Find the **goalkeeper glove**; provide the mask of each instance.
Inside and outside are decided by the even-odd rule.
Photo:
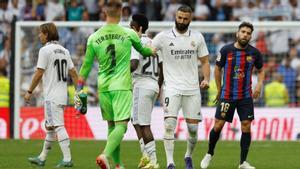
[[[82,90],[81,89],[78,93],[77,91],[74,97],[74,102],[75,106],[74,106],[76,110],[80,113],[84,115],[85,114],[87,113],[87,94]]]

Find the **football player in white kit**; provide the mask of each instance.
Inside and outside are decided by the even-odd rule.
[[[34,74],[30,87],[24,97],[25,101],[29,104],[33,91],[42,79],[43,83],[44,97],[44,103],[45,121],[46,135],[42,151],[38,157],[28,158],[29,162],[38,166],[44,166],[48,152],[50,151],[52,143],[58,139],[59,145],[63,154],[63,159],[58,163],[57,167],[73,167],[70,150],[70,140],[64,125],[64,107],[67,103],[67,75],[69,74],[75,86],[78,78],[77,72],[72,62],[69,51],[58,43],[59,37],[56,26],[52,23],[45,23],[40,26],[39,31],[39,37],[40,41],[44,46],[39,51],[37,66],[37,70]]]
[[[132,47],[131,56],[131,67],[133,78],[133,104],[132,117],[131,119],[139,140],[141,149],[143,155],[139,164],[138,167],[144,169],[155,169],[160,167],[157,162],[156,153],[156,147],[155,143],[150,126],[151,122],[151,115],[155,101],[156,101],[159,90],[158,81],[158,77],[159,73],[158,71],[159,57],[144,57],[133,48]],[[134,14],[132,18],[130,25],[135,31],[140,30],[142,34],[141,35],[141,40],[143,45],[150,46],[152,40],[144,33],[148,28],[148,21],[147,17],[141,14]]]
[[[176,13],[175,27],[169,30],[159,33],[153,40],[152,44],[157,50],[161,52],[161,59],[163,63],[163,72],[164,82],[163,87],[164,109],[164,125],[165,129],[164,136],[164,144],[167,161],[167,169],[175,169],[175,164],[173,159],[174,145],[174,133],[176,126],[178,113],[181,107],[186,122],[188,131],[187,148],[184,159],[186,169],[193,169],[192,160],[192,153],[197,142],[198,123],[202,120],[202,117],[200,109],[201,105],[201,100],[200,89],[206,89],[209,87],[210,69],[208,56],[208,52],[204,38],[201,33],[189,29],[189,25],[192,19],[192,11],[190,7],[184,5],[179,7]],[[202,70],[204,77],[199,86],[198,63],[198,59],[200,60],[202,66]]]

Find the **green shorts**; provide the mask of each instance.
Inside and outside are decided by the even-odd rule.
[[[115,90],[117,91],[100,92],[99,95],[99,99],[102,116],[103,120],[112,121],[120,121],[128,119],[130,119],[131,115],[132,105],[132,91],[128,90]]]

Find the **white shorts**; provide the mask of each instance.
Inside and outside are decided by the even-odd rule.
[[[139,124],[140,125],[150,125],[151,123],[151,115],[153,108],[155,102],[158,94],[155,91],[147,89],[136,87],[133,91],[133,103],[132,118],[131,118],[133,125]]]
[[[177,117],[180,109],[182,108],[183,116],[186,119],[194,119],[202,121],[201,106],[201,97],[200,92],[196,94],[192,95],[173,94],[175,93],[167,90],[164,90],[163,97],[164,117]]]
[[[62,126],[64,125],[64,106],[50,101],[45,101],[44,108],[45,120],[45,124],[47,127]]]

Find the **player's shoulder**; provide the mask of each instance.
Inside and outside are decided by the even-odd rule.
[[[141,40],[143,44],[148,44],[152,42],[152,39],[146,35],[144,33],[141,37]]]
[[[98,32],[101,32],[101,28],[100,28],[93,33],[89,35],[88,40],[88,41],[92,41],[94,39],[96,38],[94,37],[98,36],[96,35],[100,33]]]
[[[248,45],[248,49],[251,53],[260,54],[260,51],[255,47],[250,44]]]
[[[45,44],[45,45],[40,48],[39,51],[40,55],[45,55],[49,53],[53,48],[52,45]]]
[[[130,36],[133,35],[137,35],[137,34],[133,29],[126,27],[121,27],[120,30],[122,30]]]
[[[170,36],[174,36],[173,29],[167,29],[169,30],[164,30],[157,34],[157,36],[165,36],[163,37]]]
[[[195,31],[197,30],[190,29],[190,36],[193,37],[195,36],[200,37],[198,36],[203,37],[203,34],[199,31]]]
[[[235,50],[234,45],[234,43],[228,43],[230,44],[225,44],[220,50],[221,52],[225,52]]]

